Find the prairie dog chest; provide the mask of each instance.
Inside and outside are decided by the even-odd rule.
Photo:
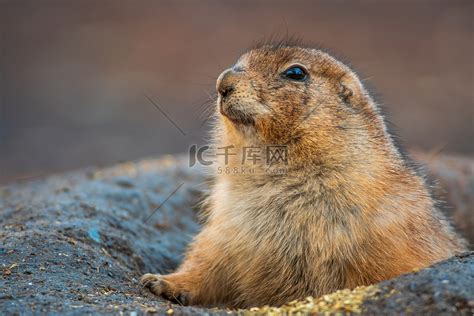
[[[224,240],[233,244],[242,244],[240,251],[247,250],[254,253],[259,247],[261,251],[276,253],[273,247],[284,250],[292,248],[298,251],[299,247],[312,241],[313,235],[310,231],[314,226],[314,219],[310,219],[312,210],[310,209],[305,210],[298,206],[298,201],[288,199],[281,188],[277,186],[260,186],[236,187],[226,181],[222,181],[216,185],[212,198],[214,209],[210,219],[219,223],[219,228],[225,237]]]
[[[295,255],[304,252],[303,256],[330,256],[332,252],[344,252],[348,255],[351,250],[351,245],[362,242],[360,233],[361,219],[356,212],[337,209],[324,198],[319,196],[318,187],[314,186],[300,185],[292,192],[285,187],[277,185],[257,186],[250,184],[246,186],[233,186],[229,181],[221,181],[216,185],[212,199],[215,207],[212,216],[218,222],[225,239],[234,244],[242,244],[240,251],[248,250],[250,252],[260,251],[273,253],[275,255],[282,253]]]

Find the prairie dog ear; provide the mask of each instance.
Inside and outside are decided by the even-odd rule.
[[[339,92],[339,96],[344,103],[353,107],[359,104],[362,100],[365,94],[365,91],[358,77],[352,72],[348,72],[343,75],[339,80],[338,84]]]

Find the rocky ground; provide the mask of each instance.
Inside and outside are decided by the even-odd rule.
[[[324,297],[291,304],[279,309],[266,307],[245,311],[230,311],[179,306],[155,297],[140,287],[137,281],[141,274],[148,272],[166,273],[174,269],[180,261],[187,244],[200,227],[195,206],[207,188],[202,184],[203,174],[197,169],[189,169],[184,157],[171,156],[118,165],[104,169],[89,169],[11,185],[0,188],[0,314],[48,314],[121,313],[134,315],[147,313],[174,314],[206,313],[217,314],[233,313],[258,314],[267,312],[286,313],[293,311],[319,312],[336,311],[364,312],[371,314],[472,314],[474,307],[474,252],[452,258],[427,269],[384,282],[371,287],[339,292]],[[437,192],[447,198],[451,206],[446,209],[473,244],[474,160],[417,153],[416,157],[427,164],[430,173],[438,177],[443,188]]]

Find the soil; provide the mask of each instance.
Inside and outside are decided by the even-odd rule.
[[[22,183],[16,183],[0,188],[0,314],[116,314],[123,313],[133,315],[150,313],[169,314],[205,314],[250,313],[250,311],[232,311],[179,306],[152,295],[138,284],[139,277],[146,272],[168,273],[177,267],[188,243],[200,228],[196,205],[206,188],[203,184],[204,174],[197,168],[188,168],[185,156],[168,156],[158,159],[150,159],[127,163],[104,169],[92,168]],[[364,297],[360,311],[372,314],[464,314],[473,313],[474,304],[474,253],[466,253],[430,268],[378,284],[377,295]]]

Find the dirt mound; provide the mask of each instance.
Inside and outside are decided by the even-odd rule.
[[[186,246],[200,227],[195,206],[206,187],[202,184],[204,176],[198,169],[189,169],[183,156],[170,156],[159,159],[127,163],[104,169],[88,169],[24,183],[19,183],[0,188],[0,310],[2,314],[29,313],[75,314],[94,313],[208,313],[225,314],[229,311],[178,306],[155,297],[140,287],[137,281],[141,274],[148,272],[166,273],[173,270],[179,263]],[[387,313],[455,313],[472,311],[474,300],[474,253],[456,257],[428,269],[375,285],[376,290],[364,296],[358,304],[359,310],[374,314]],[[472,183],[472,161],[467,159],[462,170],[471,170],[471,174],[464,172],[464,177]],[[444,174],[457,174],[457,167],[447,166]],[[351,293],[347,291],[336,295],[344,302]],[[343,305],[330,307],[334,310],[347,310]],[[469,205],[462,210],[469,215]],[[474,193],[466,193],[472,200]]]

